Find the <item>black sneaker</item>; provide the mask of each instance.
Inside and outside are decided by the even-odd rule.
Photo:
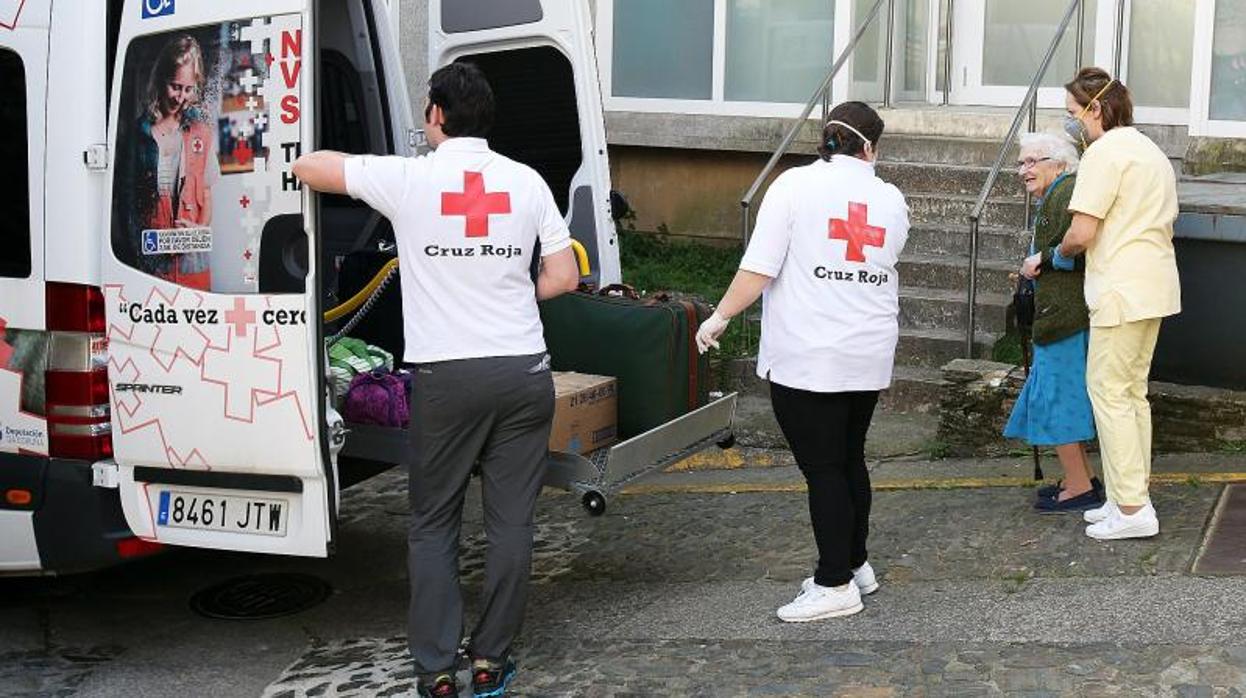
[[[420,678],[417,690],[420,698],[457,698],[459,694],[458,686],[454,675],[450,673],[443,673]]]
[[[1039,499],[1049,499],[1057,497],[1062,489],[1062,480],[1054,484],[1040,487],[1037,491],[1037,495]],[[1092,476],[1091,480],[1092,490],[1098,492],[1102,495],[1104,488],[1100,479]]]
[[[1056,497],[1038,499],[1035,504],[1035,509],[1043,513],[1081,512],[1101,506],[1105,501],[1102,492],[1093,488],[1081,494],[1061,501]]]
[[[482,658],[478,658],[473,661],[472,670],[472,677],[473,693],[475,698],[496,698],[504,695],[506,688],[517,672],[515,663],[508,657],[503,663],[494,663]]]

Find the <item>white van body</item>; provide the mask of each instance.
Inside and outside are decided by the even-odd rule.
[[[0,0],[0,88],[24,91],[23,104],[0,107],[6,150],[27,157],[7,195],[28,214],[0,231],[0,573],[68,572],[96,567],[172,545],[309,556],[327,556],[333,549],[340,488],[399,462],[393,447],[379,460],[339,455],[351,439],[368,452],[329,403],[323,312],[346,296],[337,275],[354,259],[382,248],[389,225],[359,201],[310,193],[289,172],[297,154],[315,149],[415,156],[421,145],[384,0],[113,0],[85,3],[62,0]],[[610,211],[609,171],[588,8],[577,0],[436,0],[430,4],[429,65],[470,58],[488,74],[499,99],[492,147],[532,166],[545,177],[590,261],[592,282],[605,286],[620,281],[618,247]],[[175,92],[194,95],[179,116],[172,106]]]

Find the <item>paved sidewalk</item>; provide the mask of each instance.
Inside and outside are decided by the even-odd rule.
[[[1034,515],[1028,509],[1027,494],[1014,488],[879,492],[871,548],[884,585],[862,614],[848,619],[801,625],[781,624],[772,612],[793,595],[814,556],[802,496],[784,492],[737,494],[631,495],[617,498],[604,518],[567,520],[563,507],[542,507],[543,554],[536,563],[537,588],[521,654],[524,666],[516,695],[640,696],[817,695],[1242,695],[1246,681],[1246,578],[1201,579],[1187,574],[1219,487],[1184,485],[1157,489],[1155,499],[1166,528],[1158,539],[1103,544],[1086,539],[1074,517]],[[350,679],[364,692],[411,685],[400,633],[315,644],[266,692],[268,696],[309,695]]]
[[[1246,471],[1231,458],[1176,459],[1173,468],[1202,468],[1203,479],[1160,486],[1153,493],[1164,531],[1152,540],[1099,543],[1085,537],[1075,516],[1033,514],[1027,487],[898,488],[900,484],[951,474],[966,480],[1026,476],[1025,461],[925,463],[895,460],[878,463],[871,555],[883,585],[857,617],[799,625],[781,624],[773,610],[793,596],[815,557],[804,497],[792,484],[798,475],[778,452],[742,450],[739,467],[665,473],[612,500],[605,517],[587,518],[574,496],[550,492],[539,501],[532,605],[521,644],[514,696],[843,696],[1084,695],[1241,696],[1246,693],[1246,577],[1198,577],[1189,572],[1223,485],[1208,482],[1212,473]],[[411,695],[413,679],[405,651],[405,476],[394,470],[345,493],[337,557],[315,560],[183,550],[94,575],[57,580],[0,581],[0,694],[31,696],[335,696]],[[231,576],[265,571],[299,571],[325,578],[336,591],[326,603],[300,614],[266,621],[234,622],[200,619],[186,605],[192,592]],[[473,617],[482,574],[481,510],[473,486],[466,513],[461,571]],[[740,482],[762,482],[765,476],[784,487],[744,492]]]

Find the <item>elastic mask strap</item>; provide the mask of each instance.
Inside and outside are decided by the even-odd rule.
[[[839,125],[846,128],[862,139],[867,146],[871,145],[871,141],[861,133],[858,129],[847,123],[839,120],[828,121],[827,125]]]
[[[1116,82],[1115,78],[1109,79],[1109,81],[1083,108],[1079,116],[1084,115],[1093,103],[1101,98],[1112,85]]]

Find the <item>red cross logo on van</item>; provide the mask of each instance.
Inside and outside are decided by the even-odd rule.
[[[886,228],[868,225],[868,206],[864,203],[849,202],[847,220],[832,218],[829,222],[829,239],[846,241],[847,245],[845,256],[845,261],[865,262],[864,250],[865,246],[882,247],[886,237]]]
[[[256,315],[255,311],[247,310],[245,302],[242,298],[234,298],[234,306],[232,310],[227,310],[224,314],[224,324],[229,325],[233,325],[233,333],[235,337],[246,337],[248,332],[248,326],[254,324],[256,320]]]
[[[501,192],[486,192],[481,172],[464,171],[464,189],[463,193],[446,192],[442,193],[442,216],[459,215],[465,216],[466,224],[466,238],[487,237],[489,233],[489,215],[509,214],[511,210],[509,193]]]

